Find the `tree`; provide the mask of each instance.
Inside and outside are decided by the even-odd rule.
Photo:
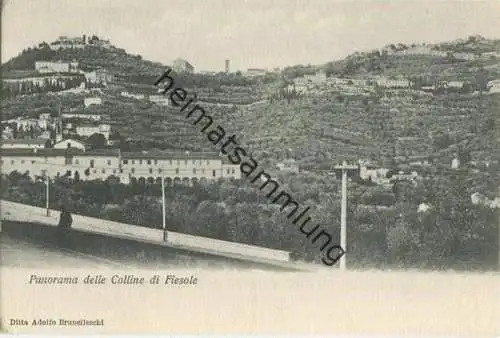
[[[88,143],[96,147],[102,148],[106,146],[107,142],[107,141],[104,135],[99,133],[95,133],[91,135],[87,140]]]
[[[470,150],[463,147],[459,148],[457,156],[460,163],[463,164],[468,164],[471,160],[471,152]]]

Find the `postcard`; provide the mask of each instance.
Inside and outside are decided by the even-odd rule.
[[[259,334],[358,336],[500,337],[499,117],[500,109],[500,3],[496,1],[215,0],[205,1],[156,0],[140,1],[13,0],[2,2],[0,217],[0,323],[3,334],[166,334],[170,335]]]

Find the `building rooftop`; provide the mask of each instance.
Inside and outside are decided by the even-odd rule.
[[[54,145],[55,145],[68,142],[69,141],[74,142],[78,142],[84,145],[90,145],[90,144],[82,140],[77,139],[73,138],[67,138],[62,140],[61,140],[55,143]]]
[[[48,156],[52,157],[55,156],[60,156],[80,154],[84,153],[82,150],[74,148],[64,149],[55,149],[51,148],[37,149],[24,149],[14,148],[12,149],[2,149],[1,154],[3,156],[31,156],[35,157]]]
[[[87,151],[75,148],[61,149],[48,148],[42,149],[2,149],[1,154],[4,156],[74,156],[101,156],[118,157],[121,152],[117,149],[98,149]],[[146,152],[122,152],[121,159],[158,159],[193,160],[221,160],[221,157],[216,152],[200,152],[196,153],[176,152],[154,151],[150,151]]]

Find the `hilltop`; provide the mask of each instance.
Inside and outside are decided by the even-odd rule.
[[[500,39],[486,39],[480,36],[470,36],[469,38],[435,44],[415,44],[407,45],[399,43],[389,45],[379,49],[367,52],[356,52],[342,60],[329,62],[321,67],[329,74],[336,76],[367,76],[382,75],[392,77],[406,77],[428,82],[452,79],[457,80],[474,81],[477,70],[481,68],[492,78],[498,78],[500,74],[499,62],[500,56]]]
[[[157,76],[165,66],[159,63],[143,60],[141,55],[132,55],[126,52],[124,49],[118,48],[110,44],[100,44],[96,42],[102,41],[98,37],[94,37],[96,43],[90,44],[76,44],[55,48],[60,45],[56,41],[49,43],[43,42],[33,47],[26,48],[18,55],[5,63],[1,66],[3,77],[8,77],[10,73],[19,73],[23,71],[29,72],[34,70],[35,61],[55,61],[62,60],[79,62],[79,67],[84,71],[89,71],[101,67],[107,69],[118,77],[137,76]]]

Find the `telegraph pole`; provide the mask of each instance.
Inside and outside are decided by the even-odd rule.
[[[49,217],[50,215],[49,202],[50,192],[50,179],[48,175],[46,175],[46,216]]]
[[[161,178],[162,194],[162,221],[163,237],[163,241],[167,241],[166,221],[166,210],[165,191],[164,181],[164,177],[163,174]]]
[[[348,165],[345,160],[342,165],[335,166],[335,169],[342,169],[342,189],[341,212],[341,224],[340,243],[341,247],[345,250],[345,254],[340,258],[340,270],[346,270],[346,266],[347,244],[347,224],[346,220],[347,212],[347,174],[348,170],[355,170],[359,167],[355,165]]]

